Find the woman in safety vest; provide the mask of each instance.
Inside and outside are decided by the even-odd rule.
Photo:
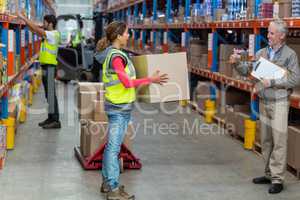
[[[160,74],[158,70],[153,76],[141,79],[136,79],[136,73],[132,62],[126,53],[124,53],[121,49],[126,46],[129,38],[128,29],[125,23],[116,21],[109,24],[106,29],[106,35],[98,44],[98,49],[102,51],[103,63],[103,74],[102,78],[105,86],[105,110],[107,114],[109,122],[108,139],[104,152],[102,171],[103,181],[101,188],[101,193],[107,193],[107,200],[113,200],[117,199],[121,200],[134,199],[134,195],[130,195],[124,191],[124,186],[119,186],[119,181],[120,171],[118,158],[126,131],[131,117],[131,112],[133,108],[133,104],[136,99],[136,93],[135,88],[144,85],[148,85],[152,83],[161,84],[166,83],[168,79],[166,74]]]

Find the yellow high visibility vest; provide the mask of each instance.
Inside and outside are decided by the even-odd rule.
[[[115,49],[111,49],[108,54],[103,64],[103,80],[105,87],[106,92],[105,95],[106,100],[114,104],[125,104],[134,102],[136,98],[136,92],[134,87],[132,88],[125,88],[124,86],[119,79],[117,74],[112,67],[111,61],[114,56],[120,56],[126,59],[126,64],[125,71],[128,76],[132,79],[136,79],[136,74],[135,69],[132,62],[128,56],[123,52],[121,50]]]
[[[44,64],[48,64],[57,65],[57,56],[60,40],[60,33],[57,31],[55,31],[55,44],[49,44],[47,40],[46,39],[42,42],[40,50],[40,53],[39,60],[42,65]]]

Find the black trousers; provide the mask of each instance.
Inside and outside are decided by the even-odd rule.
[[[42,80],[45,92],[45,96],[47,100],[48,104],[48,119],[50,119],[54,121],[59,121],[59,114],[58,103],[56,93],[55,79],[56,75],[56,66],[54,65],[41,65],[43,73]]]

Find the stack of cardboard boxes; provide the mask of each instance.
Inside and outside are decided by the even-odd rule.
[[[77,89],[78,101],[77,108],[78,106],[78,113],[80,129],[80,149],[83,156],[86,157],[91,156],[97,149],[102,147],[106,143],[108,127],[108,121],[107,116],[104,109],[105,91],[103,83],[80,82]],[[124,140],[124,144],[132,151],[132,142],[134,134],[134,129],[132,124],[129,124],[129,126]]]
[[[197,68],[207,68],[208,62],[208,48],[207,44],[203,41],[195,38],[190,40],[190,43],[188,53],[188,57],[190,65]]]
[[[77,95],[78,100],[77,101],[78,115],[80,127],[80,147],[82,155],[86,157],[91,155],[100,147],[105,143],[106,137],[105,139],[107,128],[107,117],[104,110],[104,87],[103,83],[97,83],[79,82],[77,90]]]
[[[218,115],[223,119],[224,119],[226,124],[230,126],[233,133],[242,137],[244,137],[244,120],[250,117],[250,105],[245,102],[249,102],[250,96],[243,93],[237,90],[233,89],[226,89],[228,90],[222,92],[221,89],[217,91],[216,102],[218,109]]]
[[[279,5],[279,17],[282,18],[287,18],[292,16],[292,1],[290,0],[280,0],[278,1]]]
[[[297,170],[300,170],[300,127],[298,126],[289,126],[288,131],[288,154],[287,163],[292,167]]]
[[[241,48],[241,45],[223,44],[220,45],[219,56],[219,72],[229,77],[231,77],[236,73],[232,65],[229,63],[230,57],[233,53],[234,49],[238,49]]]

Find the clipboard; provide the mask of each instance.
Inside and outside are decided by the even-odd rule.
[[[265,79],[274,80],[283,78],[286,74],[286,70],[281,67],[262,57],[255,63],[254,64],[253,69],[251,73],[252,76],[259,80]]]

